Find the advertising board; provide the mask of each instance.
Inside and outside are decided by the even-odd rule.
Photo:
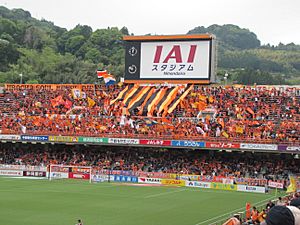
[[[247,192],[260,193],[265,193],[266,191],[265,187],[255,186],[239,185],[237,185],[237,191]]]
[[[161,184],[161,179],[159,178],[153,178],[139,177],[138,179],[138,183],[154,184]]]
[[[228,184],[218,183],[213,182],[211,183],[211,187],[212,189],[227,190],[236,191],[237,189],[237,185],[232,184]]]
[[[162,179],[161,182],[161,184],[171,186],[185,186],[185,182],[184,180],[180,180],[166,179]]]
[[[0,134],[0,140],[20,140],[21,139],[20,135],[10,135]]]
[[[78,137],[70,136],[49,136],[49,141],[54,142],[78,142]]]
[[[142,139],[139,141],[140,145],[147,145],[162,146],[171,146],[171,141],[169,140],[156,140],[152,139],[154,140],[148,139],[150,140],[146,139]]]
[[[259,150],[261,150],[276,151],[277,149],[277,145],[273,144],[265,144],[249,143],[241,143],[240,146],[241,149]]]
[[[139,139],[135,139],[119,138],[109,138],[108,141],[108,143],[115,144],[119,144],[134,145],[138,145],[139,143]]]
[[[185,186],[190,187],[204,188],[208,189],[211,188],[211,184],[210,182],[206,182],[192,181],[186,181],[186,182]]]
[[[240,144],[238,143],[222,142],[206,142],[205,145],[205,147],[210,148],[225,149],[238,149],[240,148]]]
[[[188,147],[197,148],[201,148],[205,147],[205,142],[190,141],[182,140],[172,140],[171,143],[172,146],[177,147]]]
[[[48,141],[49,137],[47,136],[39,136],[25,135],[21,135],[21,140],[24,141],[33,141],[44,142]]]
[[[108,143],[108,138],[92,137],[78,137],[78,142],[89,143]]]
[[[269,182],[268,180],[268,187],[282,189],[284,188],[284,184],[279,182],[275,182],[270,180]]]
[[[0,170],[0,176],[23,176],[23,171],[17,170]]]
[[[205,34],[201,35],[186,35],[164,36],[125,36],[124,38],[126,46],[125,51],[125,82],[133,83],[134,81],[143,82],[141,81],[154,82],[159,81],[162,83],[168,81],[186,81],[192,83],[209,83],[210,79],[214,78],[215,56],[214,39],[213,35]]]
[[[117,182],[124,182],[137,183],[138,181],[138,177],[132,176],[126,176],[118,175],[114,175],[114,181]]]

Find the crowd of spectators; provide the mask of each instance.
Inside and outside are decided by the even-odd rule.
[[[24,165],[45,166],[49,164],[56,164],[90,166],[96,167],[100,169],[107,169],[127,171],[159,172],[166,173],[191,174],[211,177],[215,176],[232,177],[244,177],[264,179],[281,180],[288,180],[289,174],[300,174],[299,160],[288,154],[284,154],[278,155],[262,153],[238,152],[225,152],[198,150],[168,149],[157,149],[104,146],[84,146],[52,145],[8,144],[0,144],[0,164],[17,164]]]
[[[236,214],[222,225],[262,225],[300,225],[300,193],[296,192],[279,198],[272,201],[270,200],[265,206],[258,208],[254,206],[251,208],[246,209],[245,215]]]
[[[0,96],[0,129],[2,133],[20,133],[24,127],[23,133],[32,134],[76,135],[97,136],[140,137],[145,137],[183,139],[214,139],[249,142],[277,142],[299,143],[300,137],[300,97],[299,90],[294,88],[252,87],[195,86],[183,100],[177,106],[174,111],[163,118],[154,110],[153,115],[139,115],[137,110],[133,110],[130,115],[125,113],[126,106],[122,105],[122,101],[117,101],[112,104],[109,103],[118,96],[125,86],[97,86],[91,90],[84,90],[84,98],[74,98],[71,93],[71,89],[66,87],[55,91],[49,90],[38,90],[24,89],[8,90]],[[56,103],[52,104],[55,98]]]

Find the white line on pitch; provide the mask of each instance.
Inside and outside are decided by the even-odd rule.
[[[158,197],[159,196],[171,194],[184,191],[187,189],[180,189],[178,190],[172,191],[160,193],[146,196],[143,198],[147,198]]]

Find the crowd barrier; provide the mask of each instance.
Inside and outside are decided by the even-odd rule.
[[[36,142],[43,143],[43,142],[56,143],[71,143],[94,144],[123,145],[138,146],[161,147],[187,148],[202,149],[225,149],[246,150],[259,151],[282,152],[289,152],[291,153],[300,152],[300,146],[277,144],[244,143],[218,142],[203,142],[183,140],[169,140],[147,139],[116,138],[102,137],[95,137],[73,136],[58,136],[36,135],[20,135],[4,134],[0,134],[0,141]]]

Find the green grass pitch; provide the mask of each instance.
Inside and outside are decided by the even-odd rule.
[[[115,183],[111,183],[91,184],[85,181],[73,180],[57,180],[53,181],[5,178],[0,177],[0,225],[74,225],[78,219],[82,219],[85,225],[202,225],[209,224],[222,217],[221,215],[235,211],[243,211],[247,201],[255,205],[272,198],[274,194],[260,194],[226,191],[181,187],[153,187],[125,186]]]

